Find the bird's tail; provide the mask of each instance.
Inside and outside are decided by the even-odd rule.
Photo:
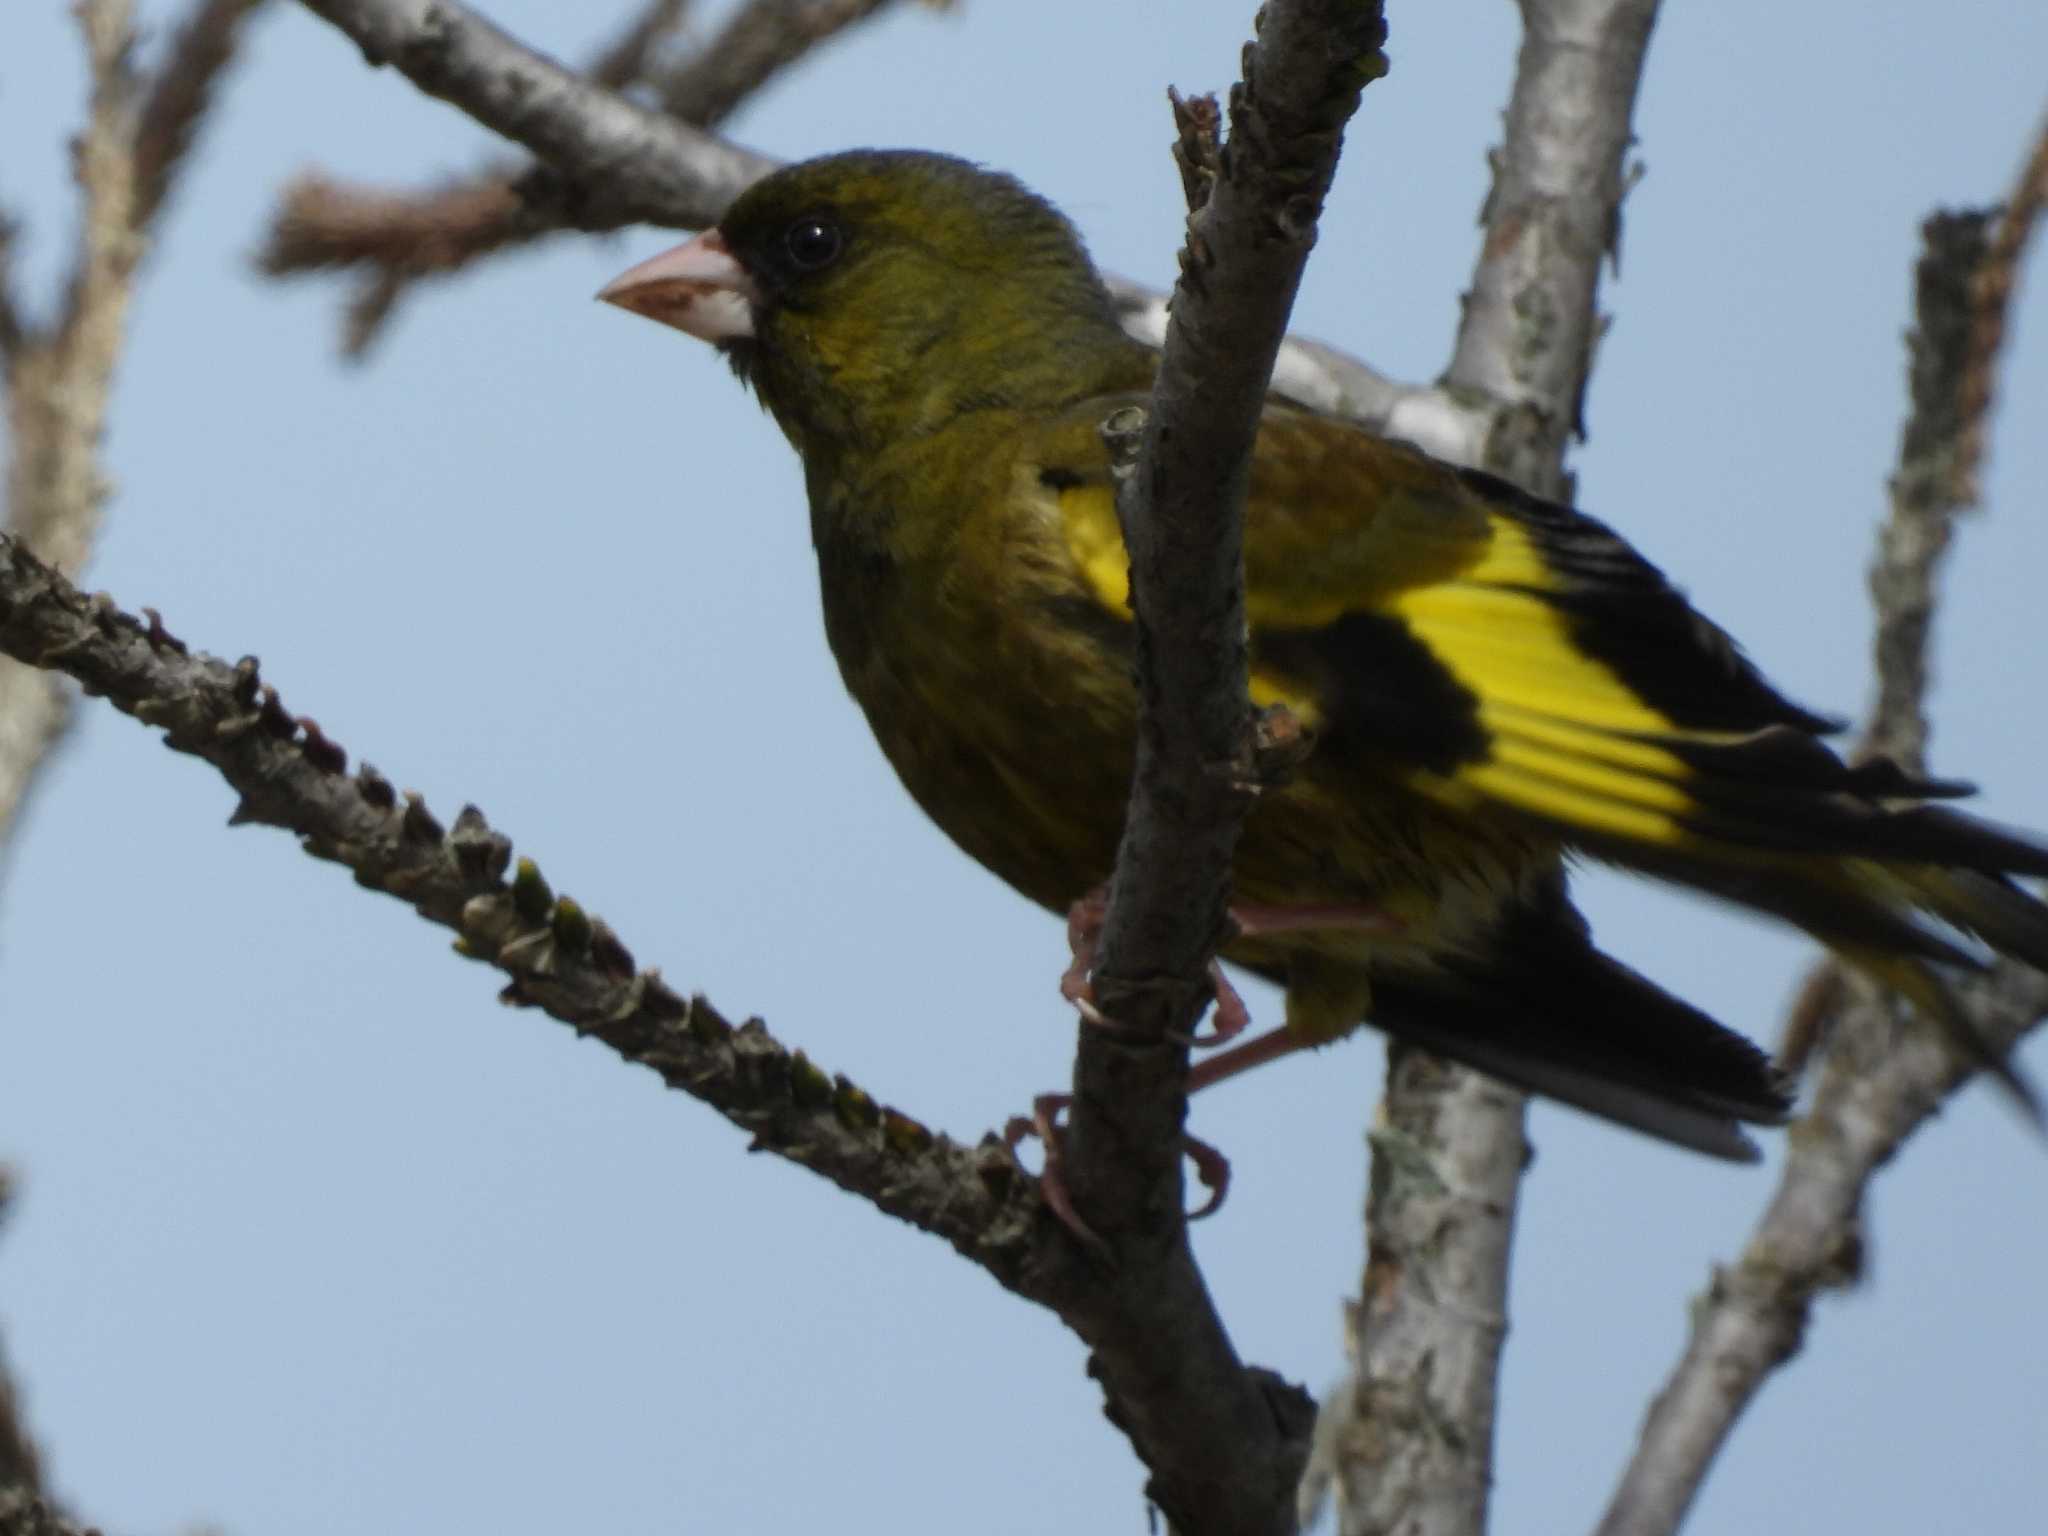
[[[1781,1124],[1791,1112],[1790,1085],[1763,1050],[1594,947],[1584,921],[1558,891],[1511,910],[1485,950],[1445,961],[1427,971],[1374,976],[1371,1021],[1389,1033],[1511,1083],[1681,1146],[1730,1160],[1753,1161],[1759,1153],[1740,1126]]]
[[[1960,1005],[1942,973],[1984,969],[1983,954],[1966,946],[1973,939],[1999,954],[2048,972],[2048,905],[2013,882],[2012,875],[2048,876],[2048,847],[2022,834],[1948,808],[1924,804],[1897,811],[1871,810],[1847,825],[1856,833],[1848,852],[1824,861],[1804,852],[1779,859],[1747,850],[1754,862],[1636,853],[1628,862],[1795,924],[1826,944],[1849,964],[1905,997],[1947,1034],[1969,1061],[1998,1081],[2038,1126],[2048,1130],[2039,1096],[2001,1048],[1985,1038]]]

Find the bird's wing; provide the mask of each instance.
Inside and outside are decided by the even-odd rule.
[[[1968,793],[1968,786],[1911,777],[1886,761],[1847,766],[1820,738],[1838,726],[1781,696],[1722,632],[1616,533],[1589,517],[1324,416],[1274,407],[1262,427],[1246,505],[1246,569],[1255,701],[1289,705],[1331,750],[1361,754],[1430,797],[1461,808],[1502,810],[1538,821],[1593,852],[1724,893],[1845,939],[1897,944],[1904,938],[1888,921],[1863,934],[1839,932],[1838,914],[1789,910],[1746,888],[1756,863],[1823,853],[1841,859],[1957,865],[1991,871],[2048,872],[2048,857],[2037,845],[1939,807],[1901,803]],[[1092,596],[1108,610],[1127,613],[1128,572],[1105,475],[1049,471],[1070,548]],[[1073,430],[1061,434],[1078,463],[1086,449]]]

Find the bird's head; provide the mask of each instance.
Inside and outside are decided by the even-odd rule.
[[[760,181],[735,202],[717,227],[620,275],[598,297],[716,344],[755,388],[799,450],[867,448],[941,426],[962,411],[993,407],[1040,408],[1084,397],[1129,372],[1129,355],[1104,288],[1073,228],[1055,209],[1014,180],[948,156],[912,151],[854,151],[794,164]]]

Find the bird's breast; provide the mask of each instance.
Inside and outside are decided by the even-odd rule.
[[[1024,532],[996,538],[993,549],[943,540],[913,553],[855,532],[868,519],[821,519],[817,543],[826,632],[843,678],[904,786],[926,814],[964,850],[1032,900],[1058,910],[1108,878],[1127,791],[1136,709],[1127,656],[1117,655],[1114,627],[1085,623]]]

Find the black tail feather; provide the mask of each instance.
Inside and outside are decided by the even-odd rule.
[[[1687,1148],[1730,1160],[1751,1161],[1759,1154],[1740,1124],[1778,1125],[1788,1118],[1792,1103],[1787,1081],[1761,1049],[1593,947],[1584,922],[1560,892],[1510,913],[1483,955],[1457,959],[1429,972],[1377,976],[1374,981],[1372,1022],[1387,1032],[1509,1082]]]

